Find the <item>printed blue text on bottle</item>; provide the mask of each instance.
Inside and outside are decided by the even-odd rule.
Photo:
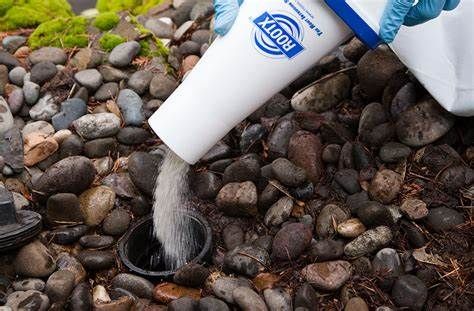
[[[304,33],[303,28],[298,20],[290,15],[290,14],[279,12],[271,14],[267,12],[265,12],[253,20],[255,28],[252,34],[253,40],[256,47],[263,54],[269,57],[276,58],[282,58],[286,57],[290,59],[301,53],[305,49],[302,44]]]

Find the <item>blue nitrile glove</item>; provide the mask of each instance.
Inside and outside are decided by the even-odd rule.
[[[389,43],[393,41],[399,30],[402,25],[411,26],[417,25],[426,22],[439,16],[443,10],[449,11],[455,9],[459,4],[461,0],[421,0],[415,5],[413,5],[415,0],[389,0],[381,20],[380,38],[387,43]]]
[[[238,14],[239,6],[242,4],[243,0],[214,0],[215,18],[214,29],[217,34],[222,36],[226,34],[231,28]]]

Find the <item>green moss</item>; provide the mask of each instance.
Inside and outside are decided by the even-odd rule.
[[[152,52],[150,47],[150,43],[146,40],[140,40],[139,43],[141,48],[140,49],[139,56],[143,56],[148,57],[152,56]]]
[[[20,28],[33,28],[44,22],[60,17],[65,18],[74,16],[70,4],[65,0],[16,0],[12,1],[4,0],[1,5],[4,13],[0,20],[0,30],[8,30]]]
[[[160,40],[155,38],[156,37],[149,37],[151,38],[146,38],[139,41],[139,43],[141,47],[139,55],[141,56],[148,57],[167,57],[168,53],[168,49],[164,46]]]
[[[126,39],[118,35],[107,33],[100,38],[99,43],[102,48],[106,51],[110,51],[118,45],[122,43],[126,42]]]
[[[140,0],[98,0],[96,6],[96,7],[101,13],[110,11],[114,12],[118,12],[132,9],[138,5],[139,5]]]
[[[45,46],[52,46],[69,48],[76,47],[84,47],[88,45],[87,19],[83,17],[74,17],[70,18],[59,18],[49,21],[43,23],[39,26],[36,29],[31,35],[28,42],[30,47],[34,49]]]
[[[5,14],[13,5],[13,0],[0,0],[0,16],[6,15]]]
[[[144,13],[154,6],[162,2],[164,0],[98,0],[96,6],[99,12],[115,12],[126,11],[124,10],[130,11],[134,14],[142,14]]]
[[[142,24],[138,22],[137,18],[134,16],[130,16],[130,22],[135,28],[143,39],[139,42],[141,46],[140,56],[153,57],[157,56],[161,56],[166,57],[168,54],[168,50],[163,44],[160,39],[157,38],[149,29],[145,28]]]
[[[152,36],[153,34],[149,29],[145,28],[142,24],[138,22],[137,18],[134,16],[129,16],[130,18],[130,22],[138,32],[141,36]]]
[[[168,57],[168,53],[169,51],[162,42],[161,40],[155,37],[154,36],[156,49],[155,55],[157,56],[161,56],[166,58]]]
[[[141,0],[141,5],[137,6],[134,10],[134,13],[137,14],[141,14],[145,13],[152,8],[162,2],[162,0],[143,0],[142,2]]]
[[[98,15],[95,19],[93,25],[103,31],[107,31],[113,28],[119,23],[120,19],[120,18],[116,13],[112,12],[106,12]]]

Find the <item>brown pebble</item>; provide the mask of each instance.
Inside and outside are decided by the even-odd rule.
[[[354,238],[365,232],[366,228],[362,222],[357,218],[352,218],[340,223],[337,227],[337,232],[342,236],[346,238]]]
[[[385,204],[391,203],[398,195],[401,189],[403,182],[402,176],[394,171],[386,169],[384,169],[376,173],[370,184],[369,189],[369,193],[372,198],[373,199],[382,203]]]
[[[172,301],[182,297],[189,297],[195,300],[199,300],[201,295],[201,290],[182,286],[170,282],[166,282],[157,285],[153,291],[154,299],[162,303],[166,304]]]
[[[421,219],[427,216],[429,211],[428,212],[427,204],[421,200],[417,199],[407,198],[409,199],[404,200],[401,206],[400,207],[401,211],[405,213],[408,217],[409,219],[414,220]]]
[[[186,57],[185,57],[182,63],[182,67],[181,70],[183,75],[187,72],[193,69],[195,65],[199,62],[200,58],[198,56],[194,55],[190,55]]]
[[[26,166],[32,166],[44,160],[54,153],[58,150],[59,146],[57,142],[54,138],[50,137],[46,137],[41,133],[32,133],[25,137],[24,154],[24,162]]]
[[[302,275],[305,279],[305,280],[311,284],[316,288],[329,291],[333,291],[338,289],[351,277],[353,269],[350,263],[346,261],[339,260],[337,261],[333,261],[318,263],[311,264],[305,267],[302,271]]]
[[[369,309],[366,303],[362,298],[358,297],[352,297],[347,303],[344,309],[344,311],[369,311]]]

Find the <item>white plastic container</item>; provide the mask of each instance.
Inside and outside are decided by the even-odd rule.
[[[194,164],[218,141],[236,125],[248,116],[273,95],[278,92],[351,36],[351,31],[322,0],[301,0],[297,1],[279,0],[245,0],[242,6],[235,24],[226,36],[216,39],[199,62],[176,90],[149,120],[149,124],[158,136],[178,155],[188,163]]]
[[[437,101],[448,111],[459,116],[474,116],[474,0],[462,0],[457,8],[451,11],[443,11],[440,16],[425,23],[412,27],[403,26],[390,47]],[[377,34],[380,28],[379,24],[387,1],[371,0],[344,0]],[[340,0],[327,0],[334,3],[341,2]],[[357,28],[351,27],[357,34]]]

